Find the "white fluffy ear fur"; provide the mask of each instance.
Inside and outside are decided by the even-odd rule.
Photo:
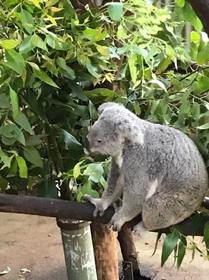
[[[100,116],[106,109],[110,109],[114,108],[123,107],[125,108],[124,105],[117,103],[112,102],[108,102],[101,104],[98,108],[98,112]]]
[[[115,126],[115,132],[125,139],[129,139],[132,143],[138,143],[142,145],[144,142],[144,135],[141,128],[137,122],[139,121],[139,118],[137,117],[127,109],[124,106],[124,105],[112,102],[108,102],[99,106],[98,111],[100,115],[101,118],[106,119],[106,121],[113,123]]]
[[[116,132],[120,134],[118,135],[124,135],[122,136],[126,139],[128,139],[133,143],[137,143],[143,145],[144,141],[144,135],[141,129],[132,119],[127,116],[123,117],[120,117],[116,123]]]

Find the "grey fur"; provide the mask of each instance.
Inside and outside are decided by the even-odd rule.
[[[113,216],[109,224],[115,230],[119,231],[124,223],[132,219],[139,214],[142,213],[142,223],[138,224],[134,229],[136,233],[140,233],[143,229],[153,230],[166,227],[180,222],[192,214],[201,203],[208,188],[208,174],[203,160],[195,144],[184,134],[180,131],[170,127],[151,123],[140,119],[122,105],[110,102],[101,105],[98,110],[100,114],[98,121],[92,126],[87,137],[89,144],[89,150],[94,153],[99,153],[105,155],[110,155],[112,159],[111,166],[111,170],[108,179],[108,185],[103,194],[101,199],[94,199],[87,195],[83,197],[92,203],[96,206],[94,215],[103,215],[104,211],[119,198],[123,192],[123,205]]]

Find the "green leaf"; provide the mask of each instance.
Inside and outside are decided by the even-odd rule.
[[[88,99],[84,93],[83,92],[80,86],[81,85],[78,85],[76,81],[69,81],[68,84],[69,88],[72,90],[73,96],[76,96],[74,97],[78,98],[83,101],[88,101]]]
[[[68,145],[66,146],[71,146],[72,144],[74,145],[81,146],[81,145],[72,134],[71,134],[65,130],[63,129],[61,129],[61,132],[64,138],[64,142]]]
[[[32,38],[32,36],[27,36],[22,42],[19,49],[19,53],[24,54],[24,53],[28,53],[29,52],[35,48],[35,46],[32,41],[33,36]]]
[[[189,3],[186,1],[185,0],[185,4],[183,8],[182,9],[184,16],[184,17],[197,31],[201,31],[203,27],[203,26],[200,20],[197,16],[196,14]]]
[[[152,256],[154,255],[157,249],[157,246],[160,239],[162,235],[162,232],[160,231],[158,231],[157,238],[156,238],[154,250]]]
[[[1,103],[0,107],[3,109],[7,109],[10,108],[10,104],[11,106],[10,101],[10,100],[8,96],[2,92],[0,95],[0,105]]]
[[[99,198],[99,196],[98,192],[92,189],[93,185],[94,184],[90,181],[87,181],[84,185],[79,188],[84,196],[84,194],[88,194],[92,197],[95,198]]]
[[[6,167],[10,167],[11,165],[11,163],[12,157],[10,157],[3,151],[1,147],[0,148],[0,158],[4,165],[0,168],[2,169]]]
[[[0,128],[0,134],[5,137],[9,139],[11,139],[12,142],[10,143],[15,143],[13,142],[17,141],[23,145],[25,145],[25,140],[24,136],[22,132],[15,124],[11,123],[5,125],[1,127]]]
[[[33,146],[37,146],[41,144],[43,142],[40,136],[38,135],[31,135],[26,138],[26,142],[25,146],[28,147]]]
[[[46,40],[47,44],[53,49],[60,50],[69,50],[70,48],[70,47],[69,43],[65,42],[65,40],[64,39],[60,37],[59,39],[59,37],[57,38],[55,34],[51,33],[47,35]],[[47,30],[43,28],[43,31],[45,31]]]
[[[42,169],[43,165],[43,162],[39,153],[37,149],[33,147],[28,147],[23,151],[25,152],[23,152],[26,159],[35,166],[41,167]]]
[[[33,71],[34,73],[39,79],[47,84],[48,84],[56,88],[59,88],[54,82],[45,72],[41,70],[37,70],[33,68]]]
[[[1,44],[3,48],[9,50],[14,49],[18,44],[19,46],[19,42],[16,40],[10,39],[8,40],[0,40],[0,46]]]
[[[14,136],[15,136],[17,141],[23,145],[25,146],[25,138],[23,133],[14,123],[13,126]]]
[[[112,3],[108,3],[108,12],[111,19],[115,21],[119,21],[121,18],[123,14],[123,3],[121,2],[116,2]]]
[[[96,29],[88,28],[83,31],[83,35],[89,40],[95,42],[103,40],[107,35],[107,30],[105,30],[101,27],[100,27]]]
[[[207,250],[207,255],[209,255],[209,222],[207,222],[204,227],[204,236],[203,240],[205,243]]]
[[[182,236],[181,235],[181,239],[178,245],[177,260],[177,265],[178,269],[180,267],[183,260],[185,256],[187,243],[186,237]]]
[[[101,96],[101,95],[105,97],[109,97],[111,101],[115,96],[116,95],[115,92],[106,88],[96,88],[90,91],[84,91],[83,93],[89,97],[89,98],[94,96],[95,95]]]
[[[48,52],[48,50],[46,46],[46,43],[36,34],[35,33],[32,37],[32,43],[39,48],[44,50]]]
[[[198,129],[203,130],[209,129],[209,122],[204,124],[200,126],[195,127]]]
[[[9,86],[9,90],[11,102],[12,103],[13,115],[14,119],[16,119],[19,113],[19,105],[17,93]]]
[[[198,32],[194,31],[192,31],[190,35],[191,42],[195,43],[196,44],[200,42],[201,38],[200,34]]]
[[[208,45],[204,47],[197,55],[196,60],[199,65],[203,65],[206,64],[209,59],[209,47]]]
[[[32,34],[34,30],[34,19],[32,15],[27,11],[23,9],[21,11],[21,21],[24,27],[29,34]]]
[[[178,242],[179,237],[179,233],[174,229],[174,231],[172,233],[168,234],[164,240],[163,244],[161,260],[161,265],[162,267],[170,255],[174,250]]]
[[[7,50],[5,51],[6,59],[6,65],[11,68],[16,72],[21,75],[25,66],[25,61],[22,55],[13,50]]]
[[[86,63],[86,67],[90,74],[96,78],[98,78],[98,80],[101,76],[102,75],[96,72],[98,71],[97,67],[94,66],[90,63]]]
[[[103,167],[101,163],[92,163],[94,164],[89,164],[84,171],[84,173],[82,174],[89,176],[89,178],[87,178],[95,183],[98,183],[104,172],[104,171]]]
[[[16,158],[19,170],[19,176],[22,178],[27,178],[28,176],[28,169],[25,161],[24,158],[23,158],[20,156],[16,157]]]
[[[209,222],[207,222],[204,226],[204,236],[203,241],[205,241],[209,240]]]
[[[185,3],[185,0],[175,0],[175,3],[180,7],[184,7]]]
[[[80,175],[81,173],[80,170],[80,166],[84,161],[84,160],[80,162],[79,162],[74,166],[73,171],[73,176],[76,180]]]
[[[165,86],[161,81],[157,80],[150,80],[149,82],[152,84],[154,84],[161,88],[162,89],[166,92],[167,92],[167,90]]]
[[[130,74],[133,82],[135,85],[137,78],[137,70],[135,65],[137,58],[138,57],[134,54],[130,55],[128,58],[128,62]]]
[[[19,111],[19,113],[15,120],[16,123],[22,128],[26,131],[31,134],[34,134],[34,132],[30,124],[28,119],[25,114],[21,111]]]

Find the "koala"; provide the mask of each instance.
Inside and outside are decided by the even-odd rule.
[[[139,234],[145,230],[155,230],[168,227],[182,221],[193,213],[201,203],[208,189],[208,176],[205,164],[197,148],[191,139],[179,130],[163,125],[151,123],[141,119],[120,104],[109,102],[101,105],[98,109],[99,115],[98,119],[91,128],[87,136],[88,148],[90,152],[97,154],[107,155],[111,156],[111,168],[106,188],[101,199],[95,199],[88,195],[84,195],[84,200],[91,202],[95,205],[94,216],[100,215],[123,194],[123,200],[122,207],[117,210],[108,225],[118,232],[125,222],[129,221],[141,213],[142,221],[134,227],[134,233]]]

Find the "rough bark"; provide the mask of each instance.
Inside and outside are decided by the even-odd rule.
[[[108,280],[119,279],[118,266],[118,256],[117,251],[118,253],[117,242],[117,234],[111,230],[107,228],[107,226],[106,225],[95,222],[94,221],[91,225],[92,238],[93,242],[96,267],[98,280]]]
[[[208,18],[209,14],[209,0],[188,0],[188,1],[197,15],[201,21],[203,25],[205,31],[208,35],[209,37],[209,22]]]
[[[134,273],[139,273],[139,267],[138,256],[134,242],[131,228],[128,228],[122,227],[121,231],[118,234],[118,240],[120,244],[122,256],[124,261],[128,261],[132,263],[132,266]]]

